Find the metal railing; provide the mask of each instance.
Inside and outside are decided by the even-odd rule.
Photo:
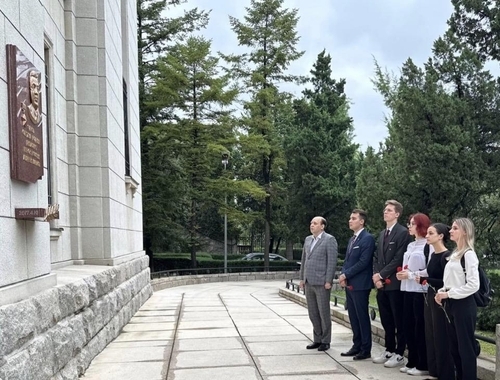
[[[301,293],[305,295],[304,290],[300,288],[298,283],[294,283],[292,279],[286,281],[286,287],[287,289]],[[476,339],[482,341],[492,344],[496,345],[496,339],[494,338],[484,336],[476,333],[475,336]],[[345,310],[347,309],[347,301],[345,297],[339,296],[334,294],[332,297],[334,305],[338,307],[338,301],[344,301],[343,305]],[[377,307],[370,305],[369,306],[370,317],[373,322],[376,318],[377,312],[379,311]]]

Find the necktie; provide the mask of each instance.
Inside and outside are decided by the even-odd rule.
[[[348,248],[348,252],[350,252],[352,249],[357,238],[357,237],[358,236],[354,235],[350,243]]]
[[[312,251],[318,239],[316,236],[314,239],[313,237],[313,242],[312,240],[310,251]]]
[[[390,231],[389,229],[386,229],[384,237],[384,245],[386,245],[387,244],[389,239]]]

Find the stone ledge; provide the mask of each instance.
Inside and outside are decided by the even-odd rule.
[[[483,380],[495,380],[495,363],[486,358],[479,357],[477,360],[478,366],[478,379]],[[332,320],[346,327],[351,328],[347,311],[343,306],[336,306],[332,303],[330,304]],[[283,297],[299,304],[307,308],[307,303],[304,295],[295,291],[284,288],[279,288],[279,295]],[[379,320],[371,321],[372,338],[373,342],[379,343],[380,345],[384,345],[384,330]]]
[[[251,272],[229,273],[215,274],[197,275],[175,276],[159,278],[151,280],[151,286],[155,292],[165,289],[178,286],[199,284],[213,282],[241,281],[262,280],[291,279],[297,279],[300,273],[296,271],[283,271],[281,272]]]
[[[21,302],[0,307],[0,379],[77,379],[85,370],[96,355],[112,340],[118,335],[121,329],[152,294],[149,278],[148,256],[140,258],[70,284],[50,289]]]

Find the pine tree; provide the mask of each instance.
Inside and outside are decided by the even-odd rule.
[[[227,122],[230,110],[228,108],[237,94],[235,90],[228,88],[228,77],[218,75],[218,59],[210,55],[210,42],[200,37],[189,37],[185,43],[173,46],[166,57],[158,60],[158,74],[154,76],[155,84],[151,92],[154,103],[162,110],[170,110],[174,116],[173,122],[160,123],[154,127],[157,134],[162,134],[162,140],[170,142],[169,151],[176,155],[182,168],[182,178],[184,182],[184,191],[182,195],[184,221],[180,214],[176,219],[184,223],[188,236],[188,247],[191,253],[192,266],[196,268],[196,253],[199,248],[199,218],[204,209],[210,205],[211,197],[209,190],[214,183],[213,174],[217,170],[222,152],[226,152],[229,148],[227,144],[232,135],[232,125]]]
[[[294,102],[295,118],[294,123],[285,135],[285,155],[287,159],[288,199],[290,211],[288,221],[292,236],[301,236],[301,241],[308,233],[308,226],[311,219],[319,215],[329,219],[329,230],[334,232],[340,244],[346,245],[350,233],[345,227],[350,213],[355,206],[355,193],[357,168],[355,158],[358,147],[353,141],[353,131],[352,118],[348,115],[349,105],[344,89],[345,85],[344,78],[338,81],[332,78],[331,57],[323,51],[319,54],[311,72],[312,88],[304,90],[302,98]]]
[[[255,179],[266,193],[265,201],[259,205],[262,213],[265,231],[264,251],[265,255],[265,268],[269,269],[269,255],[272,230],[272,203],[275,196],[274,182],[280,179],[280,168],[283,164],[282,147],[276,128],[276,110],[286,97],[281,93],[279,86],[287,83],[296,82],[301,79],[287,72],[290,63],[304,55],[295,48],[299,38],[296,31],[298,18],[296,9],[283,9],[283,0],[252,0],[243,21],[230,17],[231,28],[236,33],[240,46],[248,48],[248,54],[224,56],[230,64],[230,70],[240,82],[250,100],[244,100],[244,112],[242,116],[240,126],[244,133],[240,136],[241,152],[247,165],[246,178]]]

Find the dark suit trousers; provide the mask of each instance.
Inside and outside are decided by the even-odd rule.
[[[445,306],[451,322],[447,326],[451,353],[456,369],[457,380],[477,380],[477,365],[476,344],[474,336],[475,332],[477,313],[477,307],[473,295],[463,299],[445,299]]]
[[[331,328],[332,324],[330,306],[330,299],[331,289],[329,290],[325,289],[324,285],[311,285],[306,282],[305,287],[305,293],[309,317],[313,326],[313,336],[314,342],[329,344],[331,343]]]
[[[353,333],[353,347],[356,351],[360,351],[366,353],[370,353],[372,347],[371,324],[369,314],[369,307],[368,309],[370,289],[366,290],[352,291],[346,289],[347,308],[350,322]]]
[[[402,307],[404,300],[403,293],[399,290],[386,291],[384,290],[377,290],[377,300],[381,322],[385,332],[385,345],[387,352],[396,353],[403,356],[406,344],[403,331],[403,307]]]
[[[415,367],[420,370],[427,370],[427,350],[425,336],[424,305],[426,293],[408,292],[404,292],[404,298],[403,318],[405,339],[408,349],[408,362],[406,366],[410,369]]]
[[[428,369],[431,376],[437,377],[441,380],[455,380],[455,370],[453,365],[449,364],[453,362],[450,351],[449,344],[449,340],[447,332],[447,325],[449,324],[444,311],[434,300],[435,294],[434,290],[429,287],[427,295],[427,302],[424,307],[425,323],[427,350]]]

